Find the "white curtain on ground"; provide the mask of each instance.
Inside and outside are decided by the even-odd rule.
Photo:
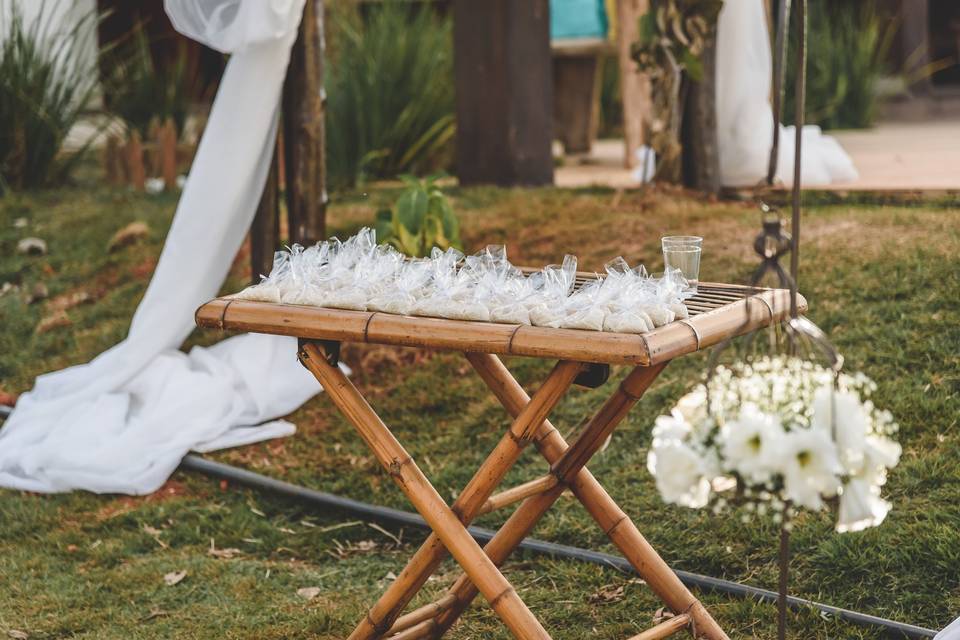
[[[194,309],[217,293],[252,221],[271,161],[282,83],[305,0],[166,0],[166,9],[178,31],[231,55],[154,276],[135,314],[126,339],[90,362],[38,377],[33,390],[23,395],[0,433],[0,486],[44,492],[84,489],[96,492],[149,493],[160,487],[189,450],[211,450],[292,434],[295,427],[286,421],[263,422],[291,412],[319,390],[319,384],[297,363],[295,339],[260,335],[237,335],[209,348],[193,348],[188,355],[178,349],[192,331]]]
[[[721,180],[725,186],[754,186],[766,176],[773,135],[773,116],[769,100],[772,86],[772,49],[763,0],[726,0],[719,16],[716,73],[718,140]],[[857,180],[858,174],[850,158],[834,138],[822,134],[818,126],[803,127],[801,179],[804,186],[823,185]],[[793,181],[795,127],[781,127],[777,178],[789,187]],[[788,68],[787,79],[792,82],[792,72]],[[810,56],[817,56],[817,51],[809,51]]]
[[[960,617],[951,624],[936,635],[934,640],[960,640]]]

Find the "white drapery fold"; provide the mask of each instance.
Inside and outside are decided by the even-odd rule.
[[[772,55],[768,26],[762,0],[725,0],[719,18],[717,42],[716,97],[721,180],[725,186],[754,186],[766,176],[773,136],[773,115],[769,100],[772,86]],[[822,133],[818,126],[805,126],[803,130],[801,179],[805,187],[857,180],[858,174],[850,158],[835,139]],[[777,179],[789,186],[793,181],[795,127],[781,127]],[[787,81],[793,76],[788,69]]]
[[[305,0],[165,0],[166,9],[177,29],[231,56],[156,269],[124,340],[88,363],[38,377],[33,390],[23,395],[0,432],[0,486],[43,492],[84,489],[100,493],[146,494],[159,488],[189,450],[211,450],[291,434],[295,427],[284,420],[254,426],[291,412],[320,390],[318,384],[295,360],[295,339],[260,335],[235,336],[209,348],[193,348],[188,355],[178,350],[193,328],[193,310],[218,292],[252,220],[271,163],[282,83]]]

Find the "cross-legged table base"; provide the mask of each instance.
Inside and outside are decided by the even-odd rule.
[[[301,361],[317,378],[330,398],[352,424],[433,531],[400,574],[349,637],[353,640],[380,638],[439,638],[451,627],[479,592],[517,639],[546,639],[551,637],[498,569],[565,490],[569,489],[675,616],[630,640],[654,640],[687,628],[694,637],[721,640],[728,638],[699,601],[687,589],[585,466],[666,365],[635,366],[569,446],[546,418],[588,364],[560,360],[531,399],[495,354],[466,353],[468,360],[515,420],[452,505],[447,505],[396,438],[331,359],[321,343],[304,342],[300,354]],[[440,600],[401,616],[402,612],[449,553],[464,571]],[[549,472],[540,478],[494,495],[495,490],[528,443],[532,443],[550,465]],[[479,547],[465,527],[478,515],[519,502],[519,506],[484,549]]]

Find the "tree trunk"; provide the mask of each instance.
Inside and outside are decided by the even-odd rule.
[[[325,238],[325,212],[327,203],[324,116],[325,107],[324,76],[323,0],[307,0],[297,39],[292,50],[283,97],[283,127],[284,137],[286,198],[291,242],[309,245]]]
[[[553,182],[552,135],[553,112],[548,0],[454,0],[454,50],[457,124],[457,172],[461,184],[545,185]]]
[[[707,42],[701,58],[703,75],[699,82],[684,79],[689,83],[683,112],[682,139],[683,150],[682,157],[684,185],[697,190],[713,194],[719,193],[721,185],[720,180],[716,109],[716,37],[715,33]]]

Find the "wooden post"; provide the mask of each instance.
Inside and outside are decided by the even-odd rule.
[[[454,0],[454,50],[457,126],[457,172],[461,184],[547,185],[553,182],[552,135],[552,90],[548,0]]]
[[[291,241],[309,245],[326,238],[325,213],[327,203],[324,116],[325,107],[324,82],[324,45],[323,28],[324,12],[322,0],[307,0],[297,39],[293,47],[283,94],[283,114],[286,196]]]
[[[130,185],[138,191],[143,191],[145,188],[146,174],[143,155],[143,147],[140,134],[135,130],[129,134],[129,138],[125,150]]]
[[[112,186],[124,185],[125,181],[124,177],[125,171],[124,167],[125,163],[121,157],[120,142],[118,138],[114,135],[110,135],[107,139],[104,151],[104,165],[107,181]]]
[[[165,184],[165,189],[169,191],[176,187],[177,169],[176,153],[177,141],[177,133],[175,125],[172,118],[168,118],[159,131],[158,139],[160,172]]]
[[[279,151],[275,148],[273,158],[258,208],[250,228],[251,270],[251,282],[255,284],[260,282],[260,275],[268,275],[272,268],[274,253],[280,244],[279,205],[279,169],[278,165]]]
[[[651,106],[650,95],[650,82],[646,75],[639,73],[630,54],[631,45],[636,41],[639,35],[639,19],[648,9],[648,0],[617,0],[617,42],[625,143],[624,167],[632,168],[638,165],[637,151],[644,142],[643,123],[649,118]]]
[[[688,85],[686,100],[683,106],[682,131],[682,148],[683,180],[685,185],[703,192],[715,194],[720,192],[719,155],[717,133],[716,104],[716,30],[708,39],[701,57],[703,75],[700,81],[694,81],[687,76],[684,80]]]

